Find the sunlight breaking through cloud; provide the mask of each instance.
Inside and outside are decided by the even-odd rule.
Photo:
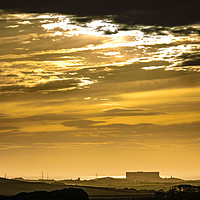
[[[95,69],[105,67],[120,67],[138,63],[148,63],[165,61],[164,65],[141,66],[142,70],[154,70],[162,68],[166,70],[188,70],[199,71],[199,64],[192,65],[197,58],[187,58],[187,63],[181,55],[188,54],[193,54],[198,52],[200,47],[198,43],[199,35],[197,34],[184,35],[185,29],[200,30],[199,24],[193,25],[174,27],[136,26],[123,31],[123,25],[116,24],[112,21],[111,17],[102,19],[94,19],[84,23],[78,22],[79,17],[71,15],[61,15],[48,13],[42,14],[22,14],[14,14],[2,12],[0,17],[4,24],[1,29],[8,35],[0,38],[1,45],[10,44],[4,47],[4,52],[0,57],[1,66],[0,70],[2,70],[0,86],[4,88],[3,92],[6,92],[6,88],[10,87],[10,93],[12,89],[10,86],[18,86],[23,87],[19,90],[23,91],[23,88],[30,87],[43,83],[47,83],[56,80],[66,80],[71,78],[72,73],[75,79],[82,79],[77,75],[80,70],[87,69]],[[88,86],[96,82],[97,78],[91,76],[99,71],[91,71],[88,75],[90,82],[83,79],[81,85],[87,84]],[[97,75],[99,79],[106,79],[105,76]],[[75,89],[79,85],[71,87]],[[57,88],[59,90],[64,88]]]

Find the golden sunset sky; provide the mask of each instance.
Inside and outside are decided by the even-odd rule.
[[[94,18],[52,13],[9,13],[1,10],[0,15],[0,163],[0,177],[7,173],[7,177],[25,177],[40,178],[42,171],[49,174],[50,178],[82,178],[96,176],[125,176],[125,171],[159,171],[161,176],[173,176],[188,179],[200,179],[200,93],[199,38],[200,24],[194,24],[179,26],[134,25],[130,26],[115,23],[110,15],[103,18]]]

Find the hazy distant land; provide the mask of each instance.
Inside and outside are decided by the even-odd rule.
[[[0,195],[15,195],[22,192],[47,191],[61,190],[67,188],[76,188],[84,190],[88,195],[90,199],[138,199],[144,198],[142,199],[154,199],[155,194],[159,193],[159,194],[167,191],[173,187],[180,185],[185,185],[200,186],[200,180],[192,181],[188,181],[177,179],[176,181],[172,179],[167,181],[157,182],[133,182],[121,179],[117,179],[110,177],[106,177],[104,178],[100,178],[89,180],[82,180],[78,179],[74,180],[61,180],[57,181],[52,179],[28,180],[22,178],[10,179],[0,178]]]

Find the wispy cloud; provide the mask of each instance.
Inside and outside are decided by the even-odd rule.
[[[69,165],[74,172],[76,166],[80,171],[80,163],[83,163],[81,168],[95,170],[97,166],[102,170],[108,168],[120,170],[129,166],[141,167],[150,166],[157,168],[162,165],[164,170],[172,164],[177,162],[176,168],[179,173],[181,161],[185,165],[185,159],[187,155],[190,164],[196,166],[200,165],[198,159],[200,142],[199,131],[200,127],[199,118],[199,96],[200,92],[199,59],[199,24],[181,25],[177,22],[189,21],[176,18],[176,14],[192,19],[191,15],[181,9],[178,13],[168,11],[175,5],[156,9],[149,3],[135,10],[133,8],[121,9],[123,5],[116,2],[111,9],[118,5],[121,11],[115,15],[108,15],[100,17],[49,13],[16,13],[0,11],[1,28],[0,47],[0,149],[6,156],[1,156],[2,166],[9,170],[20,170],[27,167],[27,162],[31,163],[32,170],[47,168],[53,168],[57,171],[65,166],[64,170],[70,171]],[[175,25],[165,26],[171,18],[177,20]],[[93,9],[94,15],[100,10]],[[105,7],[103,1],[97,3]],[[12,168],[17,162],[16,169]],[[48,2],[47,7],[52,4]],[[96,5],[96,1],[91,4]],[[129,158],[134,155],[134,159]]]
[[[76,115],[59,113],[47,113],[45,114],[41,114],[29,116],[15,117],[11,117],[5,116],[1,117],[0,121],[2,124],[5,123],[14,123],[25,122],[29,122],[46,121],[54,121],[67,120],[79,118]],[[12,130],[15,127],[13,126]],[[8,126],[8,127],[12,127],[12,126]]]
[[[145,110],[139,109],[127,109],[115,108],[113,109],[105,110],[103,113],[103,115],[108,116],[141,116],[139,115],[143,116],[148,115],[146,116],[151,115],[162,115],[167,113],[157,112],[149,112]]]
[[[70,127],[70,126],[74,127],[73,126],[80,128],[92,128],[94,124],[95,125],[99,123],[103,123],[105,121],[100,121],[86,120],[74,120],[76,121],[71,121],[63,122],[62,125]]]

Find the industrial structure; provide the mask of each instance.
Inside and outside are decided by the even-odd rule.
[[[137,172],[126,172],[126,180],[130,181],[139,182],[156,182],[161,180],[163,179],[159,176],[159,172],[147,172],[139,171]]]

